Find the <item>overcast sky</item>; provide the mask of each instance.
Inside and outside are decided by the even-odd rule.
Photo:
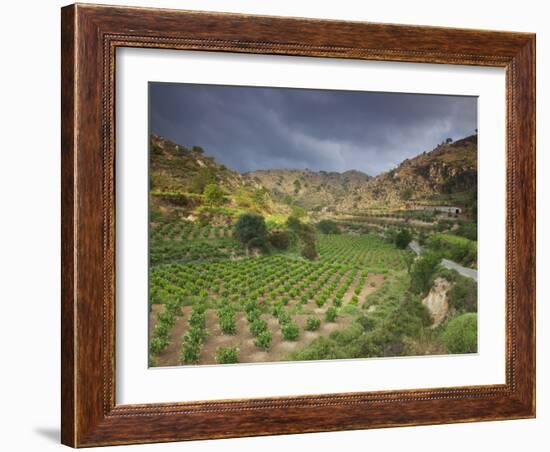
[[[405,159],[430,150],[448,137],[457,139],[473,134],[477,126],[477,99],[473,97],[359,92],[332,90],[289,89],[185,84],[150,83],[150,131],[187,147],[195,145],[202,146],[207,154],[229,167],[242,172],[264,169],[308,168],[312,170],[343,171],[354,169],[373,175],[389,170]]]

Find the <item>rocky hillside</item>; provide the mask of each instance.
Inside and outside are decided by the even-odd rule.
[[[218,163],[211,157],[205,155],[203,149],[197,146],[189,149],[157,135],[153,134],[150,137],[150,177],[151,205],[153,210],[159,210],[165,213],[176,213],[180,215],[186,215],[198,207],[205,204],[203,194],[207,185],[214,184],[221,188],[224,198],[223,207],[249,210],[264,214],[275,214],[288,215],[290,209],[287,205],[280,203],[261,185],[247,177]]]
[[[463,193],[475,193],[477,189],[477,134],[454,142],[439,145],[430,152],[425,152],[411,159],[404,160],[397,168],[372,178],[355,193],[355,198],[345,200],[339,204],[338,209],[344,211],[369,208],[374,205],[395,206],[405,203],[423,203],[431,200],[435,202],[454,194]]]
[[[289,204],[293,202],[308,209],[313,209],[331,205],[340,205],[345,202],[346,198],[354,197],[371,178],[367,175],[359,171],[348,171],[343,173],[319,171],[315,172],[307,169],[303,170],[292,169],[290,170],[262,170],[249,173],[244,175],[253,182],[266,188],[271,192],[273,197],[282,202]]]
[[[228,191],[232,191],[244,185],[246,181],[241,174],[215,162],[213,158],[205,155],[201,147],[186,148],[152,133],[150,137],[150,191],[171,192],[185,192],[200,193],[208,183],[215,182]]]
[[[299,204],[307,208],[317,210],[326,206],[331,206],[331,210],[346,212],[368,209],[375,206],[386,207],[399,206],[407,203],[435,201],[450,194],[477,191],[477,136],[474,135],[451,143],[441,144],[434,149],[402,162],[398,167],[388,172],[372,177],[358,171],[348,171],[343,173],[303,170],[266,170],[249,173],[245,176],[266,187],[278,199],[293,199]]]
[[[202,193],[206,184],[217,183],[233,201],[248,197],[263,197],[264,202],[276,210],[281,206],[297,205],[313,211],[329,210],[339,212],[350,212],[377,207],[395,207],[416,203],[435,202],[457,193],[474,193],[477,189],[477,134],[454,142],[439,145],[434,149],[402,162],[397,168],[373,177],[359,171],[336,172],[314,171],[306,169],[270,169],[241,174],[218,163],[211,157],[206,156],[200,147],[186,148],[156,135],[151,135],[150,152],[150,183],[152,192]]]

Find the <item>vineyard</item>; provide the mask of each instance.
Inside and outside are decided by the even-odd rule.
[[[378,289],[393,273],[406,267],[405,252],[373,235],[322,235],[318,237],[319,258],[311,262],[292,253],[275,253],[259,256],[248,256],[233,238],[229,228],[201,227],[190,224],[162,223],[151,227],[150,322],[150,348],[151,364],[159,366],[240,362],[259,362],[291,359],[291,355],[319,337],[351,324],[361,311],[369,295]]]
[[[220,163],[199,146],[186,147],[151,134],[150,160],[149,235],[149,365],[166,366],[400,356],[474,352],[477,348],[477,283],[441,266],[442,258],[472,270],[477,267],[476,136],[439,146],[435,150],[404,161],[398,168],[372,178],[359,171],[334,172],[275,168],[241,173]]]

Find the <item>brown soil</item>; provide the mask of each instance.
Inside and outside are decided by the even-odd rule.
[[[202,347],[199,364],[216,364],[215,355],[218,347],[238,346],[239,350],[239,363],[280,361],[288,359],[290,354],[301,349],[320,336],[327,336],[333,331],[344,328],[353,322],[355,316],[344,314],[338,316],[334,322],[327,322],[324,317],[326,310],[333,304],[330,298],[323,306],[318,307],[312,299],[300,307],[299,313],[293,315],[293,319],[300,328],[300,335],[296,341],[287,341],[283,338],[279,324],[276,318],[268,314],[263,314],[262,318],[268,322],[268,327],[272,334],[272,341],[269,351],[264,351],[255,346],[253,337],[249,330],[249,324],[243,312],[236,313],[236,335],[223,335],[219,327],[216,311],[212,309],[207,310],[206,327],[208,334]],[[181,346],[181,338],[185,332],[191,308],[188,306],[183,308],[183,316],[179,317],[171,332],[169,346],[155,358],[156,366],[173,366],[180,365],[179,358]],[[378,288],[383,283],[383,275],[369,274],[359,296],[359,308],[363,302],[366,296]],[[307,319],[311,315],[317,315],[321,320],[321,325],[318,331],[310,332],[304,329]],[[348,303],[360,278],[359,274],[343,297],[344,304]],[[156,315],[162,309],[164,305],[154,305],[150,318],[150,331],[156,321]],[[297,300],[291,300],[287,306],[287,310],[297,304]],[[373,280],[377,286],[370,287]]]
[[[366,280],[365,284],[362,289],[358,297],[358,306],[362,306],[364,302],[367,295],[375,290],[380,287],[383,281],[383,275],[369,273]],[[348,289],[345,294],[343,298],[343,305],[348,304],[355,293],[355,289],[357,286],[361,277],[359,273],[355,278],[352,284]],[[373,288],[370,284],[374,281],[375,285]]]
[[[187,323],[191,310],[191,306],[186,306],[182,308],[183,315],[176,318],[176,321],[170,332],[170,342],[166,349],[164,350],[155,357],[155,362],[156,366],[175,366],[180,364],[179,359],[181,348],[181,338],[185,332],[187,327]],[[153,320],[156,322],[156,315]],[[150,325],[152,323],[150,317]]]

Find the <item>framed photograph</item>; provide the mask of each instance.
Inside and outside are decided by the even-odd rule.
[[[62,9],[62,443],[78,447],[523,418],[535,417],[535,38],[534,34],[75,4]]]

